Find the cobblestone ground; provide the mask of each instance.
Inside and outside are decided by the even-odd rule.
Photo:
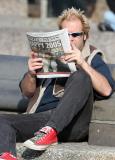
[[[88,145],[88,144],[84,142],[85,143],[67,143],[57,144],[59,145],[49,147],[45,152],[32,151],[32,150],[27,149],[24,147],[19,147],[18,150],[18,154],[19,160],[115,160],[115,147],[111,147],[95,146]]]

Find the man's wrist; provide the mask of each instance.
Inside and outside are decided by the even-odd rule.
[[[84,65],[85,60],[83,59],[81,59],[77,64],[82,67],[83,63]]]
[[[36,78],[36,73],[31,72],[33,71],[28,71],[28,75],[32,78]]]

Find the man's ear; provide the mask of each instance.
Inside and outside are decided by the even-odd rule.
[[[83,38],[85,42],[87,38],[87,35],[85,33]]]

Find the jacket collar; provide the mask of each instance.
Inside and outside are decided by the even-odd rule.
[[[89,58],[90,52],[90,46],[88,40],[85,42],[85,44],[82,51],[82,55],[85,60],[88,56]]]

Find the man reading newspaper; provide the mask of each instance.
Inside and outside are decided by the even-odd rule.
[[[67,51],[71,49],[68,33],[67,29],[61,29],[61,30],[50,32],[28,32],[27,35],[29,41],[30,47],[32,51],[37,53],[38,54],[37,56],[42,58],[43,65],[42,69],[38,72],[36,73],[38,78],[51,78],[68,77],[72,72],[76,71],[76,68],[74,62],[71,62],[67,63],[64,59],[60,58],[63,56],[61,55],[67,54]]]
[[[27,112],[31,114],[9,115],[0,115],[0,150],[3,154],[1,155],[0,160],[16,160],[16,152],[15,148],[16,138],[20,138],[24,141],[24,146],[31,149],[36,150],[44,150],[51,145],[55,145],[59,142],[75,142],[86,141],[88,137],[88,132],[92,109],[94,100],[98,100],[105,99],[109,98],[112,94],[114,81],[113,80],[110,72],[104,60],[104,54],[99,50],[92,46],[88,44],[88,40],[90,27],[87,19],[83,13],[79,10],[73,8],[62,11],[64,12],[59,16],[58,26],[59,24],[59,29],[67,28],[70,42],[72,48],[66,52],[69,53],[64,55],[61,58],[67,62],[74,62],[78,71],[71,73],[69,77],[59,78],[50,78],[46,79],[38,78],[36,76],[36,69],[37,72],[43,68],[42,58],[39,57],[37,53],[33,52],[31,54],[28,61],[28,70],[21,82],[20,85],[22,93],[30,99],[30,101]]]

